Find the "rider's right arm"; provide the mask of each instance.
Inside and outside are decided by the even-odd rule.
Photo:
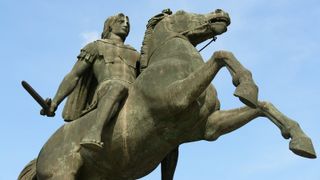
[[[83,75],[83,73],[92,65],[88,63],[87,62],[78,60],[70,72],[66,75],[61,83],[53,100],[52,101],[52,105],[51,105],[53,112],[54,112],[57,107],[73,90],[76,86],[78,82],[79,78]]]
[[[59,104],[73,91],[77,84],[79,79],[86,71],[86,70],[92,66],[93,62],[97,56],[97,52],[96,43],[95,42],[91,43],[90,43],[84,47],[81,51],[79,57],[78,55],[78,60],[72,69],[64,78],[59,87],[55,96],[52,101],[51,108],[50,106],[50,111],[54,112]]]

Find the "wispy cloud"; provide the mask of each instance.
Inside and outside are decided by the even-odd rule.
[[[99,33],[96,31],[91,31],[89,32],[84,32],[80,34],[82,35],[80,35],[82,39],[83,42],[82,43],[83,46],[95,40],[99,39]]]

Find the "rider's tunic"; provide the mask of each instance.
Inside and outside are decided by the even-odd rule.
[[[102,96],[107,95],[112,99],[112,92],[116,92],[124,89],[128,90],[129,85],[136,79],[136,63],[140,56],[138,52],[135,49],[128,45],[120,44],[108,39],[101,39],[90,43],[83,48],[78,58],[79,61],[84,61],[92,65],[92,71],[95,78],[97,79],[98,83],[92,102],[87,108],[84,113],[88,112],[95,108]]]

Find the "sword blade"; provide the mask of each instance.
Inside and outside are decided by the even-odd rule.
[[[21,83],[24,88],[33,98],[33,99],[37,101],[38,103],[44,110],[45,111],[49,110],[49,107],[46,101],[31,87],[26,81],[22,81]]]

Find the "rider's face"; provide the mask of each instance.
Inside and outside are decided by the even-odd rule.
[[[121,16],[123,15],[119,16],[111,27],[112,29],[112,33],[113,33],[123,38],[124,38],[128,35],[130,28],[129,20],[127,16]]]

